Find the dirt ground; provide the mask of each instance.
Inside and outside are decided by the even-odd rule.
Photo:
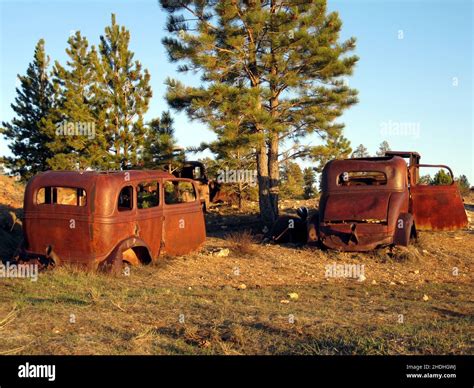
[[[243,213],[228,207],[213,209],[206,217],[209,238],[199,252],[176,258],[166,257],[151,266],[133,267],[130,273],[115,277],[65,267],[40,273],[37,281],[0,278],[0,354],[473,354],[473,309],[474,196],[464,200],[470,219],[470,227],[456,232],[421,232],[418,241],[407,249],[382,249],[368,253],[343,253],[302,246],[261,243],[255,204],[249,204]],[[0,191],[3,215],[8,218],[1,227],[2,255],[8,253],[21,236],[21,225],[11,226],[13,219],[9,211],[21,216],[21,186],[11,182],[17,194],[14,199]],[[350,264],[363,265],[363,276],[335,278],[326,276],[329,267]],[[291,213],[299,206],[316,207],[317,200],[307,201],[282,201],[282,213]]]

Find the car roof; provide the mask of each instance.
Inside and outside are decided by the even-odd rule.
[[[407,165],[404,159],[398,156],[386,156],[382,157],[371,157],[363,158],[341,159],[333,160],[327,163],[323,170],[322,179],[322,186],[323,192],[342,189],[337,183],[339,175],[344,172],[355,171],[377,171],[384,172],[387,177],[387,184],[383,186],[377,186],[377,189],[403,189],[405,182],[405,178],[407,174]]]
[[[113,171],[77,171],[53,170],[39,173],[32,179],[36,185],[47,186],[73,186],[86,187],[91,185],[100,180],[105,180],[112,184],[115,182],[132,181],[143,179],[176,178],[167,172],[160,170],[135,170]]]

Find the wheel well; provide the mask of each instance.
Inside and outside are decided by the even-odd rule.
[[[133,246],[128,249],[131,249],[136,256],[142,265],[143,264],[147,264],[151,263],[152,259],[148,249],[144,246]]]

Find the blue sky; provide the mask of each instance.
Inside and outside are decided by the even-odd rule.
[[[474,185],[473,142],[473,4],[470,0],[438,1],[364,1],[352,0],[334,1],[328,0],[329,9],[338,11],[343,21],[342,39],[353,35],[358,39],[356,54],[361,58],[353,76],[348,79],[350,86],[359,90],[360,103],[345,112],[340,120],[346,124],[345,135],[351,141],[353,148],[362,142],[373,154],[382,140],[387,140],[394,150],[416,150],[422,154],[422,162],[449,164],[456,175],[465,174]],[[97,44],[105,26],[110,23],[110,13],[116,13],[118,23],[126,26],[131,31],[131,47],[136,56],[151,73],[153,96],[146,118],[150,119],[168,108],[164,99],[165,87],[163,83],[168,76],[179,78],[186,83],[199,84],[197,76],[177,74],[175,65],[169,64],[161,40],[165,33],[166,15],[161,11],[157,0],[126,1],[111,0],[95,1],[0,1],[0,120],[7,121],[14,117],[10,105],[14,99],[18,73],[24,74],[38,39],[45,38],[48,55],[64,64],[68,35],[75,30],[81,30],[91,44]],[[177,134],[180,145],[186,147],[213,139],[213,134],[204,125],[189,121],[185,115],[175,113]],[[2,138],[0,145],[0,155],[9,154],[7,145]],[[310,144],[319,144],[318,138],[308,138]]]

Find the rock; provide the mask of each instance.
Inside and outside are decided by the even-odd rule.
[[[283,304],[288,304],[291,302],[288,300],[281,300],[280,303]]]
[[[373,280],[372,280],[371,284],[374,285],[378,284],[377,283],[375,279]]]
[[[288,296],[290,299],[294,300],[298,300],[299,296],[297,293],[291,292],[293,293],[289,293]]]
[[[423,299],[424,301],[428,301],[429,300],[429,296],[425,294],[424,293]]]
[[[366,278],[363,274],[361,274],[358,279],[357,281],[359,282],[363,282],[367,279]]]
[[[226,257],[230,254],[230,250],[227,248],[223,248],[225,249],[222,249],[215,253],[215,256],[220,257]]]
[[[392,281],[390,283],[391,286],[396,285],[396,283]]]
[[[242,285],[241,283],[238,287],[238,289],[243,290],[244,290],[248,287],[246,285],[242,283]]]

